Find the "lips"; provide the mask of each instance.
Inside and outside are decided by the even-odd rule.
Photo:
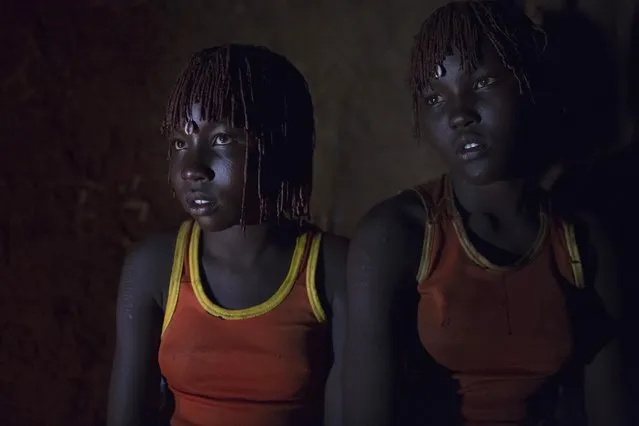
[[[455,145],[458,156],[465,161],[472,161],[483,157],[487,154],[489,147],[479,135],[467,134],[458,138]]]
[[[218,208],[219,204],[216,198],[204,193],[196,192],[191,192],[186,195],[185,200],[186,206],[190,213],[195,216],[203,216],[210,215]]]

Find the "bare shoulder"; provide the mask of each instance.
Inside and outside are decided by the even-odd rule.
[[[609,313],[615,317],[619,314],[620,297],[619,290],[620,278],[619,273],[620,266],[618,262],[619,256],[619,248],[614,243],[607,226],[592,213],[578,212],[574,216],[574,223],[576,231],[577,244],[580,252],[587,286],[594,288],[603,300]]]
[[[408,231],[423,230],[426,218],[426,213],[425,206],[416,192],[411,190],[407,190],[401,192],[395,196],[380,202],[371,208],[363,217],[359,223],[355,233],[356,238],[363,233],[392,233],[398,230]]]
[[[319,264],[322,283],[325,290],[325,296],[329,306],[333,306],[337,297],[341,297],[344,293],[346,285],[346,262],[348,253],[349,239],[345,237],[329,233],[323,233]]]
[[[177,236],[177,229],[152,235],[136,244],[126,255],[122,271],[120,291],[125,293],[149,296],[163,309],[166,299],[170,277],[173,265],[173,260]]]
[[[383,258],[390,257],[405,257],[408,252],[420,251],[423,240],[423,236],[427,216],[425,206],[416,192],[408,190],[377,204],[366,213],[357,226],[351,245],[351,254],[356,254],[362,252],[374,254]]]
[[[118,296],[116,318],[116,341],[109,396],[108,425],[143,424],[147,418],[157,412],[157,398],[159,387],[160,374],[157,362],[157,353],[161,336],[164,303],[162,293],[167,291],[172,265],[172,260],[177,232],[168,232],[151,236],[137,244],[131,249],[125,259],[122,271]]]
[[[569,212],[561,218],[574,226],[574,236],[579,255],[585,288],[566,294],[569,298],[567,304],[569,313],[574,319],[574,332],[577,337],[575,342],[579,348],[578,353],[586,364],[590,363],[605,346],[617,337],[621,306],[619,287],[619,275],[616,250],[609,237],[606,227],[593,214],[582,212]]]
[[[404,191],[397,195],[381,202],[372,208],[361,220],[357,227],[349,248],[347,264],[347,298],[352,306],[348,309],[360,311],[363,315],[366,309],[373,309],[376,315],[391,308],[394,304],[393,300],[409,300],[414,288],[421,259],[426,219],[426,209],[416,191]]]
[[[584,273],[586,289],[579,291],[583,296],[574,314],[578,317],[574,323],[577,347],[585,364],[584,389],[586,411],[589,424],[629,424],[630,402],[627,393],[629,376],[623,372],[627,367],[623,353],[624,347],[632,338],[623,322],[627,315],[623,311],[624,304],[622,299],[620,265],[620,249],[611,238],[609,224],[602,222],[595,214],[584,212],[576,212],[572,219],[575,226],[576,236]]]

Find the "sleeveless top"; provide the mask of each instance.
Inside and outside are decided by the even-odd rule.
[[[315,277],[321,239],[321,233],[305,233],[298,237],[287,276],[277,291],[265,302],[245,309],[233,310],[219,306],[207,296],[202,283],[199,263],[200,227],[190,222],[183,223],[178,235],[159,352],[161,371],[175,397],[175,410],[171,420],[171,426],[276,426],[321,425],[323,420],[324,388],[330,366],[331,352],[330,334],[317,291]]]
[[[434,394],[440,400],[435,410],[447,409],[458,421],[449,423],[477,426],[508,425],[540,425],[553,414],[534,406],[536,396],[564,367],[573,352],[573,337],[564,288],[584,288],[584,278],[573,226],[552,214],[547,206],[541,209],[539,233],[532,247],[518,262],[506,267],[494,265],[474,248],[465,232],[461,218],[456,208],[451,184],[446,176],[440,180],[416,187],[428,213],[417,283],[419,296],[417,319],[419,339],[430,357],[447,378],[452,397]],[[450,406],[444,409],[446,397]]]

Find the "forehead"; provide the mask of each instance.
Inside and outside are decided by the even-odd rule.
[[[180,119],[179,129],[182,130],[183,127],[190,126],[194,124],[201,128],[213,124],[223,124],[228,127],[236,128],[240,128],[248,130],[248,126],[245,120],[245,115],[243,110],[234,110],[227,105],[231,102],[220,102],[219,105],[206,106],[200,101],[196,101],[190,103],[187,107],[184,115]]]
[[[175,133],[195,137],[207,137],[212,134],[221,133],[227,133],[243,140],[251,147],[258,145],[258,138],[247,128],[242,124],[234,124],[229,116],[223,115],[220,117],[207,117],[202,110],[202,104],[198,102],[194,102],[190,107],[189,111],[190,117],[183,117],[180,128],[174,129]]]
[[[500,73],[506,70],[501,57],[496,49],[488,39],[484,38],[479,44],[474,52],[461,52],[457,49],[453,49],[452,53],[444,58],[440,64],[436,65],[433,73],[435,80],[461,74],[469,74],[480,70],[484,70],[496,73]],[[465,64],[472,67],[469,69],[463,69]],[[469,61],[468,59],[474,57],[476,61]]]
[[[194,102],[189,105],[188,112],[188,116],[182,118],[188,121],[193,121],[196,123],[201,123],[209,121],[209,118],[206,117],[204,113],[203,106],[202,102]]]

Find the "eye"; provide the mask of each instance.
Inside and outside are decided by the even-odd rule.
[[[441,102],[442,102],[443,99],[441,95],[430,95],[425,97],[425,101],[427,105],[432,106],[433,106]]]
[[[235,140],[231,135],[230,135],[226,133],[220,133],[213,136],[212,141],[211,141],[213,145],[228,145],[236,141]]]
[[[475,81],[475,89],[481,89],[491,85],[492,84],[497,80],[491,77],[481,77]]]
[[[182,140],[178,139],[174,139],[176,140],[171,141],[171,147],[176,150],[181,150],[185,148],[186,148],[186,142]]]

